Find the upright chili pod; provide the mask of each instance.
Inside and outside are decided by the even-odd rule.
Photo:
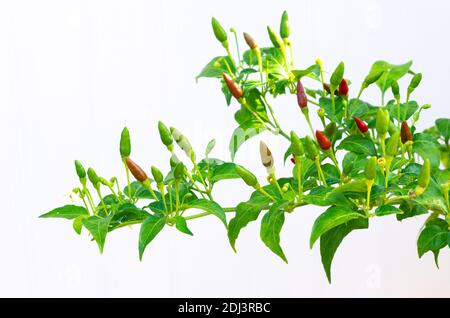
[[[391,87],[392,93],[395,99],[398,100],[400,99],[400,89],[397,81],[394,80],[391,85]]]
[[[89,169],[88,167],[87,174],[90,181],[96,189],[99,186],[100,180],[94,169],[90,167]]]
[[[384,70],[380,70],[376,72],[372,72],[368,74],[365,78],[363,82],[363,85],[365,88],[374,83],[377,82],[384,73]]]
[[[268,171],[270,175],[272,168],[273,170],[274,160],[272,154],[270,150],[267,146],[263,141],[260,141],[260,151],[261,161],[264,167],[265,167]]]
[[[382,108],[378,108],[376,116],[376,129],[378,133],[378,134],[383,135],[387,133],[389,129],[390,118],[389,113],[388,111]]]
[[[398,153],[398,146],[400,135],[398,131],[397,131],[390,137],[386,145],[386,155],[393,157],[395,157]]]
[[[368,180],[374,180],[376,176],[377,160],[378,159],[374,156],[370,158],[367,163],[364,171],[365,177]]]
[[[250,48],[250,49],[255,50],[258,48],[258,45],[255,39],[249,34],[245,32],[243,33],[245,41]]]
[[[302,156],[304,153],[304,148],[302,142],[295,132],[293,131],[292,130],[290,134],[291,144],[291,151],[294,156],[295,157]]]
[[[306,93],[304,88],[300,80],[298,80],[297,83],[297,101],[300,108],[303,109],[307,107],[308,102]]]
[[[129,131],[127,127],[124,127],[121,134],[120,143],[120,153],[122,158],[125,158],[129,156],[131,151],[131,147],[130,136]]]
[[[344,73],[344,69],[345,67],[343,62],[341,61],[336,68],[332,74],[330,78],[330,85],[335,88],[338,88],[343,78]]]
[[[237,173],[244,182],[249,186],[255,188],[257,188],[259,184],[258,185],[258,181],[255,175],[245,168],[239,165],[237,165],[236,164],[235,169]]]
[[[323,151],[328,151],[331,147],[332,146],[330,141],[329,140],[322,132],[317,130],[316,133],[316,138],[318,143],[320,147]]]
[[[367,124],[358,117],[354,117],[354,120],[357,127],[361,133],[365,134],[368,130],[369,129]]]
[[[216,18],[212,17],[212,18],[211,22],[214,34],[217,40],[223,44],[227,42],[227,33]]]
[[[305,139],[305,152],[309,159],[313,160],[314,161],[317,157],[319,155],[319,151],[317,148],[317,146],[313,140],[308,136],[306,136]]]
[[[412,93],[419,85],[422,79],[422,74],[420,73],[416,73],[412,78],[407,90],[408,94],[408,95]]]
[[[187,138],[177,129],[173,127],[169,127],[173,138],[178,145],[185,153],[189,158],[191,158],[193,154],[193,150],[191,145]]]
[[[403,144],[404,144],[409,141],[412,141],[412,134],[407,122],[405,121],[403,121],[401,125],[401,140]]]
[[[427,187],[429,183],[430,179],[430,163],[429,159],[426,159],[423,164],[420,172],[418,178],[418,183],[415,191],[417,196],[423,193]]]
[[[243,91],[241,87],[227,74],[225,73],[223,73],[223,79],[227,86],[232,96],[238,100],[243,97]]]
[[[178,162],[175,167],[173,172],[174,176],[175,179],[178,180],[182,179],[184,175],[184,170],[185,168],[183,163],[182,162]]]
[[[164,177],[161,171],[155,166],[151,166],[151,172],[154,179],[157,184],[161,184],[164,183]]]
[[[146,174],[143,169],[132,160],[128,157],[126,159],[126,164],[131,173],[135,178],[137,180],[140,182],[145,182],[148,178]]]
[[[342,79],[339,85],[338,91],[340,96],[344,96],[344,97],[348,96],[349,89],[347,81],[344,79]]]
[[[283,43],[282,42],[276,33],[271,26],[267,26],[267,30],[269,35],[269,37],[272,43],[275,48],[279,48],[283,47]]]
[[[290,28],[288,20],[288,15],[287,11],[284,11],[282,15],[280,26],[280,35],[282,39],[286,39],[289,37],[290,33]]]
[[[74,161],[76,172],[80,180],[85,180],[86,178],[86,172],[80,161],[76,160],[75,159],[75,163]]]
[[[170,131],[163,122],[159,121],[158,124],[158,129],[162,143],[171,151],[173,150],[173,140],[172,135]]]

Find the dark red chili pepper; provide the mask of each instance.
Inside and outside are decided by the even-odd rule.
[[[143,182],[147,180],[148,178],[146,174],[143,169],[128,157],[126,157],[126,163],[129,169],[132,174],[138,181]]]
[[[233,97],[237,98],[235,99],[239,99],[243,96],[243,92],[242,89],[228,74],[224,73],[223,74],[223,78],[229,90]]]
[[[297,98],[298,104],[300,107],[302,109],[307,107],[307,98],[305,90],[300,80],[298,80],[297,85]]]
[[[330,149],[332,145],[328,138],[320,131],[317,130],[316,133],[316,138],[319,145],[322,150],[326,151]]]
[[[358,128],[362,133],[366,133],[368,130],[368,125],[358,117],[354,117],[355,122]]]
[[[296,164],[296,161],[294,157],[291,157],[290,160],[293,164]]]
[[[349,91],[349,89],[347,81],[344,79],[341,80],[339,87],[339,95],[342,96],[347,96]]]
[[[407,123],[406,121],[403,121],[401,125],[401,140],[403,144],[404,144],[409,141],[412,141],[412,134],[410,128]]]

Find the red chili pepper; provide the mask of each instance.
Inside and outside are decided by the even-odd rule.
[[[294,157],[291,157],[290,160],[293,164],[296,164],[296,161]]]
[[[228,74],[224,73],[223,74],[223,78],[229,90],[233,97],[237,98],[235,99],[239,99],[243,96],[243,92],[242,89]]]
[[[401,125],[401,140],[403,144],[404,144],[409,141],[412,141],[412,134],[410,128],[407,123],[406,121],[403,121]]]
[[[339,95],[342,96],[347,96],[349,91],[349,89],[347,81],[344,79],[341,80],[339,87]]]
[[[300,80],[298,80],[297,85],[297,98],[298,104],[300,107],[302,109],[307,107],[307,98],[304,87],[303,86]]]
[[[355,122],[358,128],[362,133],[366,133],[368,130],[369,129],[367,124],[358,117],[354,117]]]
[[[316,133],[316,138],[318,143],[322,150],[326,151],[330,149],[332,145],[328,138],[320,131],[317,130]]]

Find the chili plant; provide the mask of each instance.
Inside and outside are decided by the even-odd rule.
[[[319,58],[307,68],[296,68],[287,13],[283,12],[279,33],[271,27],[267,28],[270,45],[262,47],[249,33],[242,33],[248,49],[240,53],[236,31],[232,27],[237,55],[231,54],[229,35],[216,19],[212,19],[213,33],[224,49],[224,56],[213,57],[196,78],[214,78],[219,82],[227,104],[237,104],[238,108],[234,115],[237,125],[230,140],[231,161],[224,161],[210,156],[215,144],[213,139],[200,156],[192,147],[187,137],[177,129],[158,122],[158,129],[162,144],[167,148],[170,167],[165,173],[153,165],[148,173],[131,159],[131,143],[128,128],[122,131],[119,148],[127,179],[123,189],[116,177],[106,178],[89,167],[87,171],[78,160],[74,162],[80,185],[72,190],[82,204],[59,207],[41,216],[45,218],[57,217],[73,220],[73,228],[79,234],[84,226],[103,252],[107,233],[128,225],[140,224],[139,255],[141,259],[145,249],[161,230],[172,227],[188,235],[193,235],[188,226],[192,220],[209,216],[215,216],[226,228],[231,247],[236,251],[236,241],[241,231],[262,214],[260,232],[261,241],[286,263],[287,259],[280,244],[280,236],[286,213],[293,213],[299,206],[314,205],[326,210],[314,221],[309,243],[311,248],[319,240],[322,261],[327,277],[331,282],[331,262],[342,240],[354,230],[367,229],[374,218],[394,217],[399,221],[423,214],[425,221],[417,240],[418,256],[422,257],[427,252],[433,252],[437,266],[439,251],[450,245],[450,205],[449,200],[450,178],[450,119],[439,118],[434,126],[421,132],[416,128],[422,114],[431,105],[418,103],[413,98],[422,78],[421,73],[413,72],[411,61],[398,65],[376,60],[361,84],[355,89],[345,73],[344,62],[327,69],[332,76],[326,76],[324,64]],[[267,173],[267,185],[246,168],[234,163],[235,154],[246,140],[267,130],[288,141],[290,145],[284,154],[274,154],[264,142],[260,143],[261,162]],[[254,191],[248,199],[231,207],[222,207],[214,198],[215,185],[227,179],[239,179]],[[272,101],[279,95],[292,95],[292,107],[297,107],[305,120],[285,131],[277,120]],[[368,86],[377,86],[380,92],[380,101],[369,102],[362,99]],[[279,177],[274,169],[289,158],[293,165],[291,175]],[[309,116],[319,116],[321,127],[313,127]],[[409,85],[401,92],[398,81],[405,77]],[[136,180],[131,183],[131,174]]]

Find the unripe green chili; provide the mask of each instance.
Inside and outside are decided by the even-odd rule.
[[[170,127],[170,130],[172,134],[173,138],[181,149],[185,152],[185,153],[190,159],[193,155],[193,152],[192,147],[189,141],[188,140],[180,131],[173,127]]]
[[[400,134],[397,130],[389,139],[386,146],[386,155],[388,156],[395,157],[398,153],[398,146],[399,142]]]
[[[80,180],[85,180],[86,178],[86,172],[80,161],[76,160],[75,159],[75,163],[74,161],[76,172]]]
[[[368,180],[374,180],[376,176],[377,160],[378,159],[374,156],[370,158],[367,163],[364,171],[365,177]]]
[[[185,168],[183,163],[182,162],[178,162],[175,167],[173,172],[174,176],[175,179],[178,180],[182,179],[184,175],[184,170]]]
[[[308,158],[314,161],[317,157],[319,155],[319,151],[317,146],[313,140],[308,136],[306,136],[305,139],[305,152]]]
[[[254,188],[258,188],[258,181],[255,175],[248,170],[243,167],[239,165],[237,165],[236,164],[235,169],[237,173],[244,182],[249,186]]]
[[[94,169],[90,167],[89,169],[88,167],[87,174],[90,181],[96,189],[99,185],[99,181],[100,182],[99,178]]]
[[[419,85],[422,79],[422,74],[420,73],[416,73],[412,78],[407,91],[408,95],[412,93]]]
[[[276,33],[271,26],[267,26],[267,30],[269,35],[269,37],[272,43],[275,48],[281,48],[283,47],[283,43],[282,42]]]
[[[429,159],[426,159],[423,164],[420,172],[418,178],[418,183],[415,191],[417,196],[423,193],[427,187],[429,183],[430,179],[430,163]]]
[[[341,61],[336,68],[332,74],[330,79],[330,83],[333,88],[334,86],[334,89],[338,88],[343,78],[344,72],[344,63]]]
[[[161,141],[169,150],[173,150],[173,140],[172,135],[170,131],[165,124],[161,121],[159,121],[158,124],[158,129]]]
[[[226,32],[217,19],[213,17],[211,21],[212,26],[214,34],[217,40],[223,44],[226,42],[227,42],[227,34]]]
[[[391,87],[392,93],[394,97],[396,100],[400,99],[400,91],[399,87],[398,82],[394,80],[391,85]]]
[[[280,35],[282,39],[286,39],[289,37],[290,33],[290,28],[288,20],[288,15],[287,11],[284,11],[282,15],[280,26]]]
[[[151,172],[154,179],[157,184],[160,184],[164,182],[164,177],[161,171],[155,166],[151,166]]]
[[[304,155],[304,148],[302,142],[295,132],[293,131],[292,130],[290,134],[291,144],[291,151],[295,158],[296,157]]]
[[[125,158],[129,156],[131,151],[131,146],[129,130],[128,131],[127,127],[124,127],[121,134],[120,143],[120,153],[122,158]]]
[[[389,129],[389,125],[390,121],[389,112],[386,110],[382,108],[378,108],[376,116],[376,129],[378,133],[378,134],[382,135],[387,133]]]
[[[364,89],[379,80],[384,73],[384,70],[380,70],[376,72],[370,72],[365,78],[362,84],[357,98],[359,98],[361,95]]]

